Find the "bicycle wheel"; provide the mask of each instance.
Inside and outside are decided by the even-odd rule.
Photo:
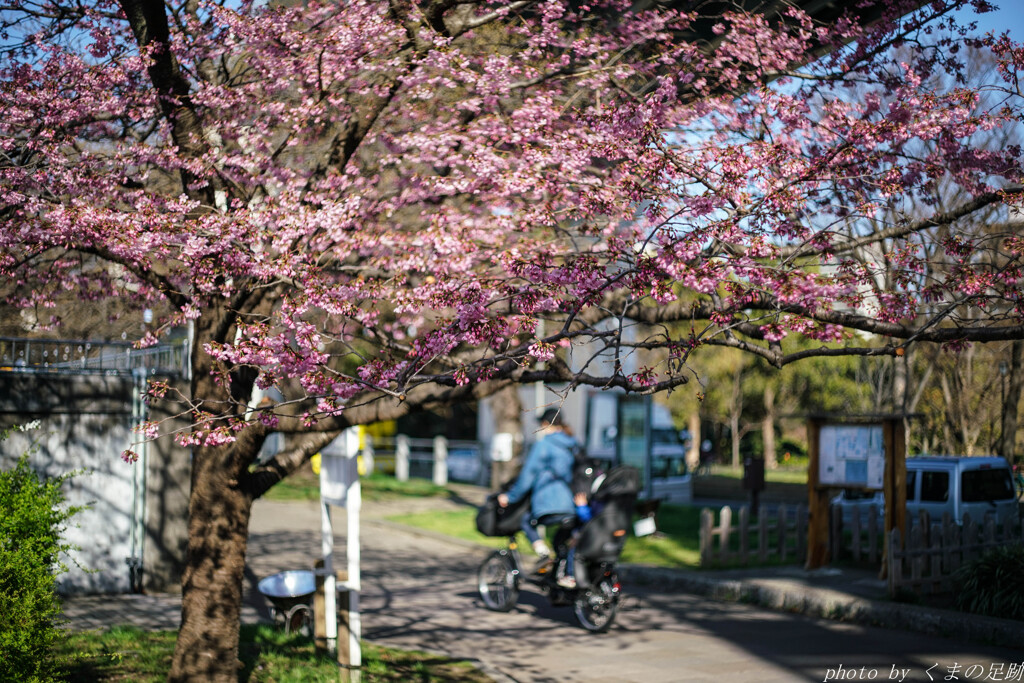
[[[519,591],[517,578],[513,562],[507,551],[498,550],[489,555],[480,566],[478,572],[478,591],[485,606],[492,611],[506,612],[511,610],[517,602]]]
[[[608,630],[614,620],[617,611],[619,600],[618,580],[615,574],[611,573],[600,578],[594,585],[587,589],[579,591],[574,599],[573,606],[574,615],[578,623],[585,629],[592,632],[603,632]]]

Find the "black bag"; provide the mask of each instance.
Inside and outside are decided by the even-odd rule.
[[[604,502],[620,496],[631,496],[635,498],[640,491],[641,477],[638,469],[630,466],[619,465],[609,470],[597,488],[593,497],[595,501]]]
[[[572,474],[572,480],[570,486],[573,494],[583,493],[590,497],[594,483],[603,472],[599,462],[595,459],[588,456],[585,449],[577,444],[572,451],[574,459]]]
[[[577,556],[591,561],[613,562],[617,560],[626,542],[641,481],[639,470],[629,466],[618,466],[612,468],[603,478],[593,496],[591,506],[597,508],[595,516],[583,527],[577,540]]]
[[[485,536],[498,537],[514,535],[521,527],[522,516],[530,510],[530,496],[528,495],[518,502],[510,504],[504,508],[498,505],[497,498],[499,494],[495,493],[489,495],[482,505],[478,509],[476,520],[476,526],[478,531]]]

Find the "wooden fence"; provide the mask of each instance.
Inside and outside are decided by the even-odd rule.
[[[908,517],[908,530],[895,530],[888,539],[888,553],[884,557],[890,595],[895,596],[901,592],[934,593],[952,590],[951,576],[963,564],[979,557],[988,549],[1008,544],[1024,542],[1021,526],[1015,521],[1000,526],[991,517],[979,524],[965,514],[963,526],[958,525],[947,512],[941,522],[932,523],[928,513],[923,511],[916,516]],[[830,552],[832,560],[849,560],[866,563],[878,567],[882,565],[886,538],[878,511],[873,505],[865,515],[853,514],[846,526],[835,510],[831,519]]]
[[[802,506],[794,508],[781,505],[773,512],[762,506],[762,513],[752,522],[748,506],[740,507],[737,514],[728,506],[721,508],[716,525],[714,512],[708,508],[702,509],[700,524],[700,563],[702,567],[723,566],[743,566],[755,563],[760,564],[771,562],[802,562],[806,555],[807,527],[807,508]]]
[[[921,517],[911,526],[904,544],[901,530],[892,531],[888,543],[888,559],[887,569],[890,595],[894,596],[905,590],[934,593],[952,590],[952,575],[962,565],[980,556],[990,549],[1006,545],[1024,543],[1024,534],[1019,523],[1010,522],[1000,525],[990,518],[979,524],[965,514],[963,526],[957,524],[947,512],[941,523],[932,524],[923,512]]]
[[[829,548],[831,560],[851,559],[855,562],[866,562],[876,567],[880,566],[884,541],[882,518],[878,506],[873,505],[866,508],[866,513],[856,509],[850,517],[850,524],[844,526],[842,516],[837,508],[832,508],[830,521]]]

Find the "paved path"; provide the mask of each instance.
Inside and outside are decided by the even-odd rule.
[[[363,590],[361,595],[364,635],[368,641],[412,649],[424,649],[475,661],[498,681],[615,683],[697,681],[823,681],[842,665],[843,680],[859,680],[847,674],[864,666],[862,680],[886,680],[906,669],[905,681],[925,681],[942,679],[955,664],[963,681],[969,666],[981,667],[987,676],[992,666],[1024,663],[1024,651],[975,645],[940,638],[824,620],[732,602],[721,602],[658,586],[629,586],[633,608],[622,611],[609,634],[591,635],[575,625],[569,608],[549,606],[540,594],[524,589],[517,609],[506,615],[483,610],[472,583],[476,567],[485,552],[461,543],[446,542],[380,521],[382,515],[400,510],[366,504],[363,528]],[[286,569],[305,568],[319,547],[319,513],[316,504],[285,504],[262,501],[255,506],[246,585],[246,621],[267,617],[266,604],[254,587],[258,578]],[[148,600],[172,629],[178,623],[172,597],[128,596],[117,602],[123,622]],[[68,613],[76,627],[88,626],[97,606],[73,612],[87,603],[79,599],[70,601]]]

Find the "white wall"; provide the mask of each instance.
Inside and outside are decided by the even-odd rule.
[[[57,579],[61,593],[125,593],[129,591],[129,568],[125,561],[130,556],[130,544],[132,493],[132,466],[120,460],[119,453],[127,446],[130,432],[130,417],[57,415],[42,421],[40,427],[26,432],[17,432],[0,444],[0,468],[9,469],[21,454],[31,449],[30,462],[37,472],[54,477],[78,470],[84,471],[66,482],[64,488],[68,505],[86,508],[72,518],[63,539],[79,548],[63,559],[69,570]]]

